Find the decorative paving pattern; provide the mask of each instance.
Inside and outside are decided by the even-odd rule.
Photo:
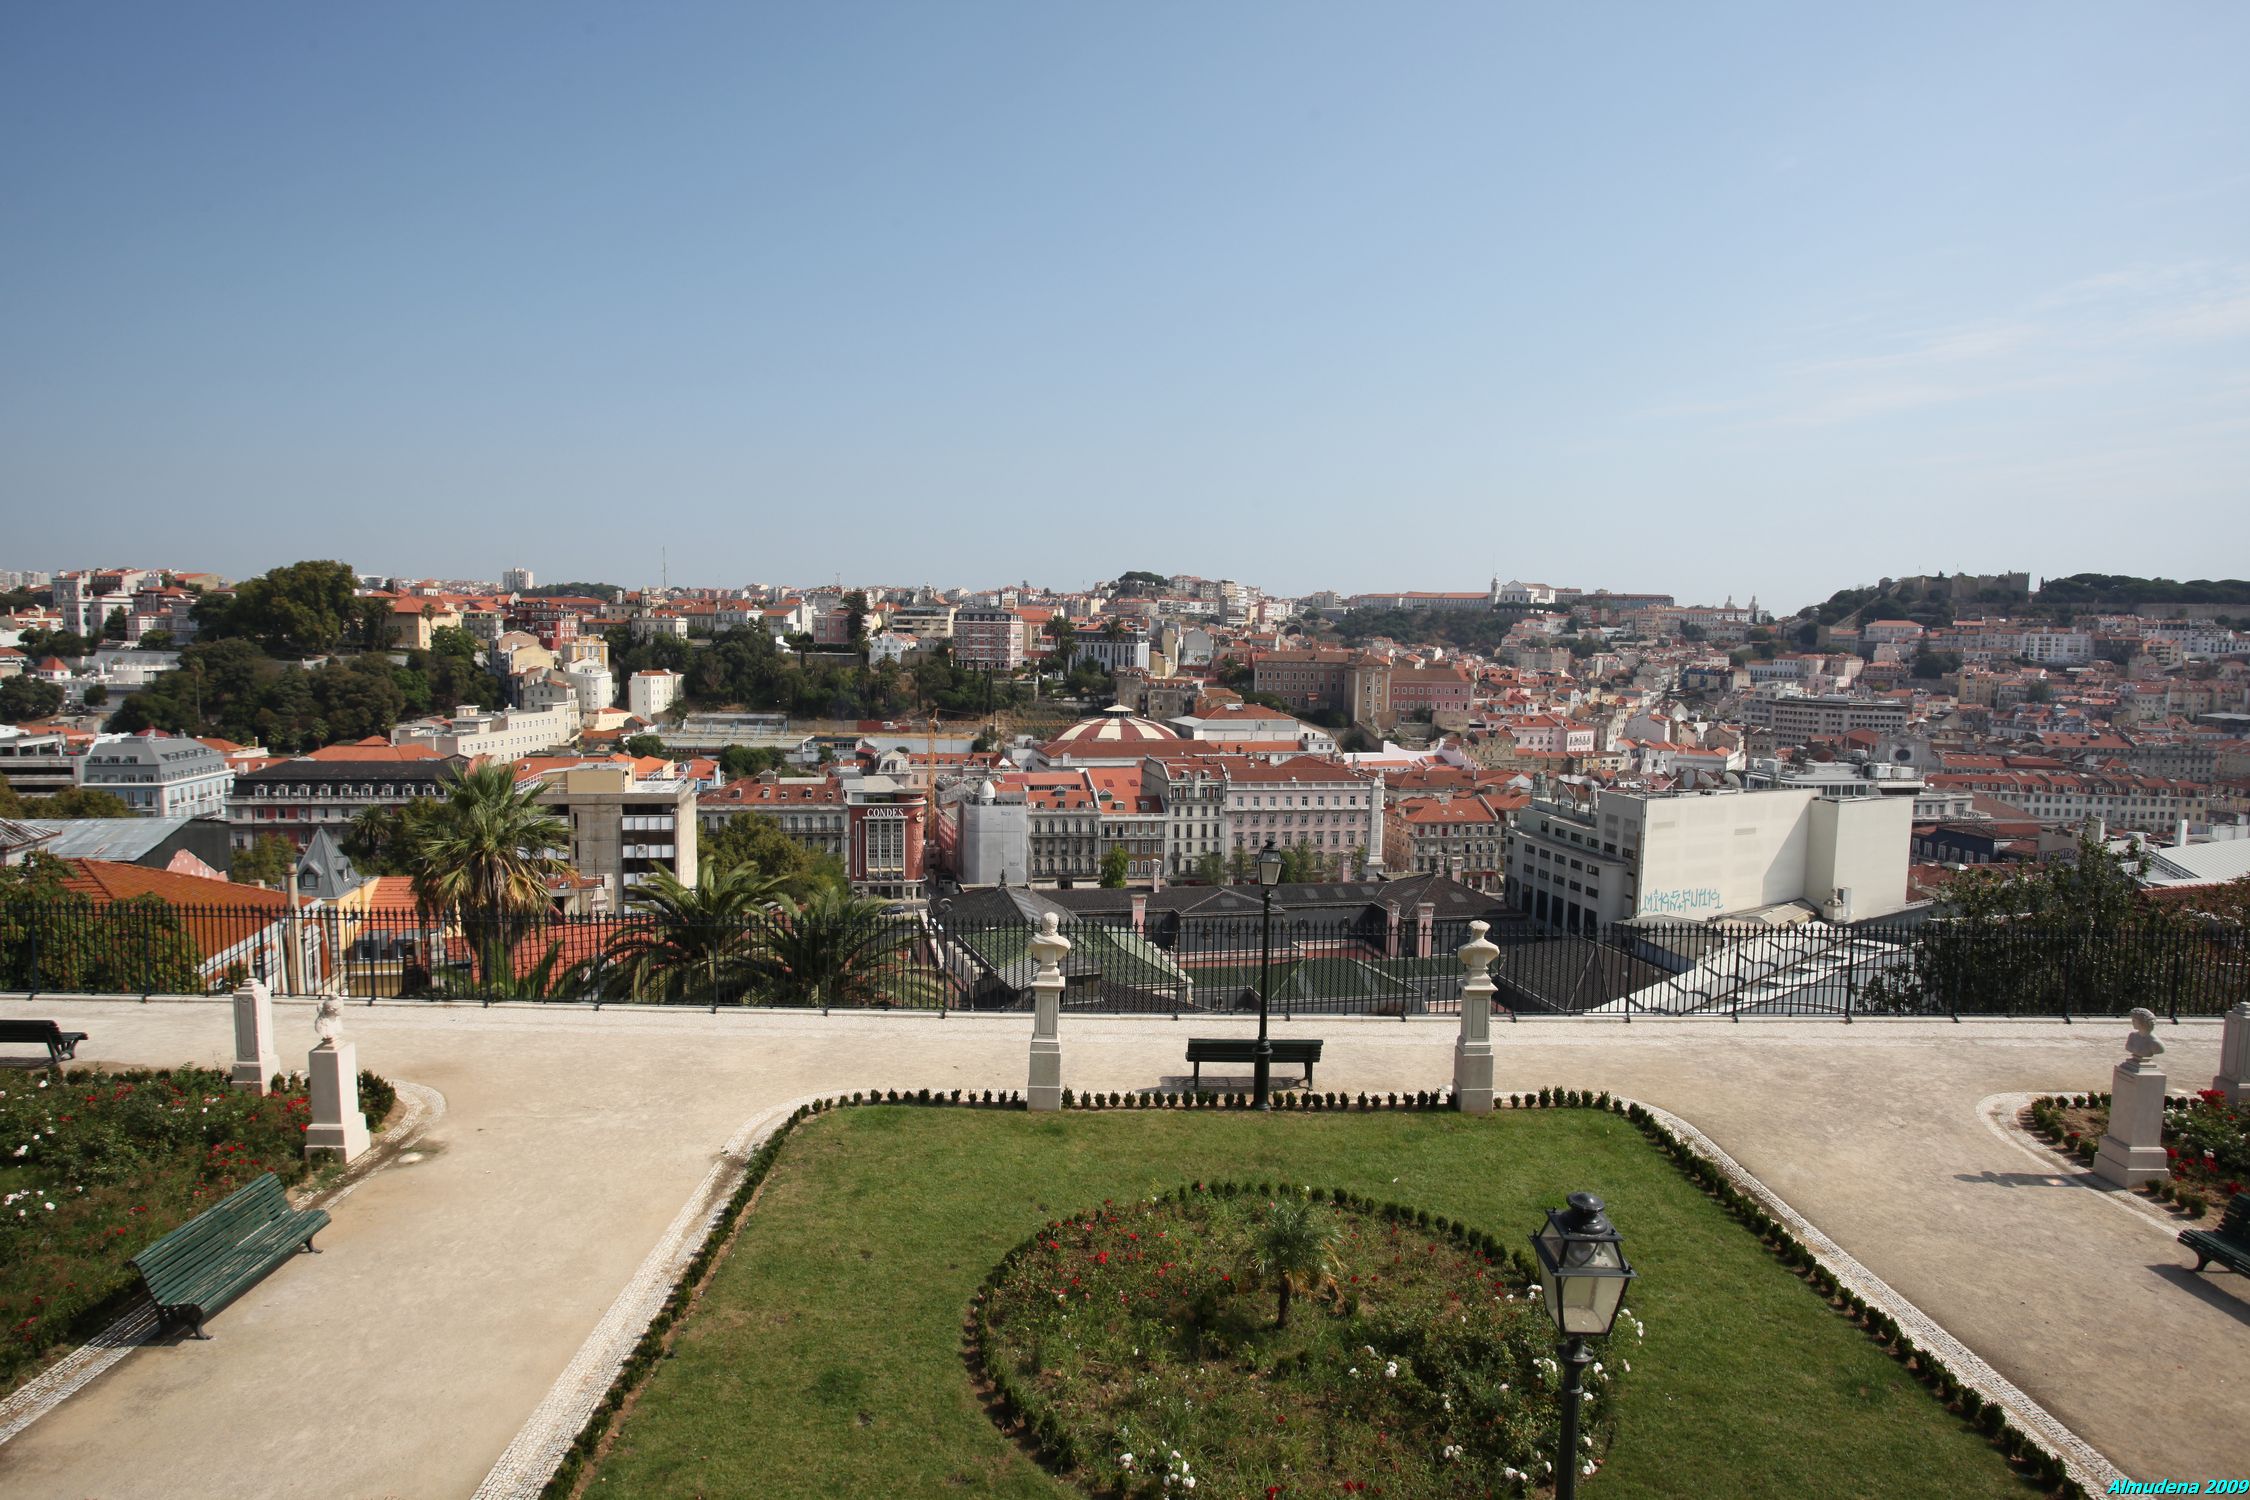
[[[133,1306],[95,1337],[0,1402],[0,1446],[11,1440],[160,1332],[155,1305],[144,1301]],[[435,1090],[403,1081],[395,1085],[406,1108],[375,1149],[349,1167],[342,1181],[309,1201],[324,1209],[345,1198],[361,1182],[404,1149],[444,1112],[444,1097]]]
[[[2107,1492],[2112,1482],[2127,1477],[2100,1453],[1810,1223],[1695,1127],[1662,1108],[1643,1104],[1652,1117],[1721,1169],[1733,1185],[1786,1227],[1840,1283],[1892,1318],[1913,1341],[1945,1364],[1957,1379],[2006,1411],[2016,1425],[2062,1460],[2071,1477],[2093,1495]]]
[[[749,1156],[798,1108],[824,1096],[809,1095],[766,1110],[745,1123],[727,1143],[717,1161],[475,1492],[476,1500],[531,1500],[538,1496],[615,1381],[618,1373],[715,1225],[740,1182]]]

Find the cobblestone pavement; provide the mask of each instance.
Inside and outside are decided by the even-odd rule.
[[[471,1495],[705,1180],[725,1143],[764,1109],[807,1094],[870,1088],[1022,1088],[1029,1017],[819,1016],[384,1004],[346,1012],[363,1067],[439,1090],[447,1107],[412,1155],[364,1180],[321,1238],[325,1255],[291,1261],[211,1323],[212,1342],[141,1348],[0,1449],[0,1490],[21,1500],[188,1496],[438,1497]],[[1605,1088],[1663,1106],[1695,1124],[1812,1222],[2135,1478],[2250,1476],[2250,1294],[2240,1276],[2190,1276],[2172,1226],[2121,1205],[1991,1125],[1994,1095],[2102,1088],[2122,1047],[2123,1023],[1689,1022],[1497,1024],[1498,1089]],[[67,1015],[90,1036],[80,1060],[105,1065],[226,1064],[232,1045],[225,1004],[0,1000],[0,1016]],[[1319,1084],[1347,1091],[1444,1088],[1450,1081],[1451,1023],[1354,1020],[1288,1023],[1328,1039]],[[1187,1022],[1065,1017],[1065,1082],[1077,1088],[1144,1089],[1180,1080]],[[2174,1089],[2205,1086],[2217,1058],[2215,1022],[2160,1028]],[[283,1062],[312,1041],[309,1005],[278,1002]],[[1204,1020],[1196,1033],[1246,1033],[1245,1023]]]

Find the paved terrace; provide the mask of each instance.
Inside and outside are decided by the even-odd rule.
[[[214,1341],[138,1350],[0,1449],[0,1490],[17,1499],[139,1496],[470,1496],[743,1123],[761,1110],[805,1095],[868,1088],[1022,1088],[1030,1017],[834,1016],[404,1004],[348,1010],[362,1065],[442,1092],[446,1107],[413,1160],[376,1172],[338,1207],[320,1258],[295,1260],[213,1321]],[[1643,1021],[1497,1024],[1498,1088],[1601,1087],[1666,1107],[1701,1128],[1793,1206],[2134,1477],[2250,1475],[2250,1292],[2238,1276],[2189,1277],[2172,1229],[2010,1142],[1985,1119],[1993,1095],[2105,1087],[2125,1024]],[[224,1003],[32,1002],[9,998],[0,1016],[59,1015],[92,1034],[80,1060],[110,1066],[229,1062],[230,1014]],[[1187,1031],[1249,1034],[1241,1022],[1065,1017],[1065,1082],[1082,1089],[1142,1089],[1178,1078]],[[1453,1024],[1327,1019],[1322,1087],[1357,1092],[1448,1085]],[[2216,1062],[2216,1023],[2162,1027],[2174,1089],[2205,1086]],[[311,1038],[309,1005],[276,1004],[284,1058]]]

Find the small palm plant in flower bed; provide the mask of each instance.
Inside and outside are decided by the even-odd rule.
[[[1110,1204],[1049,1224],[997,1266],[977,1300],[971,1324],[997,1406],[1049,1459],[1094,1493],[1133,1496],[1526,1495],[1551,1489],[1559,1434],[1557,1343],[1526,1262],[1480,1232],[1340,1191],[1198,1184],[1149,1202]],[[1631,1354],[1608,1349],[1589,1373],[1579,1472],[1596,1473],[1615,1428],[1615,1407]],[[1628,1344],[1641,1326],[1629,1313],[1618,1324]]]
[[[268,1097],[233,1091],[217,1070],[190,1068],[167,1071],[0,1073],[0,1390],[29,1375],[49,1349],[92,1333],[129,1300],[136,1280],[126,1261],[157,1239],[266,1171],[292,1183],[307,1171],[301,1148],[311,1109],[302,1079]]]

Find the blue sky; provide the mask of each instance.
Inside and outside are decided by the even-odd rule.
[[[1794,605],[1879,574],[1939,569],[2250,574],[2250,8],[2234,5],[1257,5],[3,5],[0,27],[0,567],[155,561],[242,574],[303,556],[343,556],[364,570],[489,577],[508,564],[626,583],[757,580],[1079,584],[1135,566],[1244,578],[1277,590],[1480,587],[1490,574]]]

